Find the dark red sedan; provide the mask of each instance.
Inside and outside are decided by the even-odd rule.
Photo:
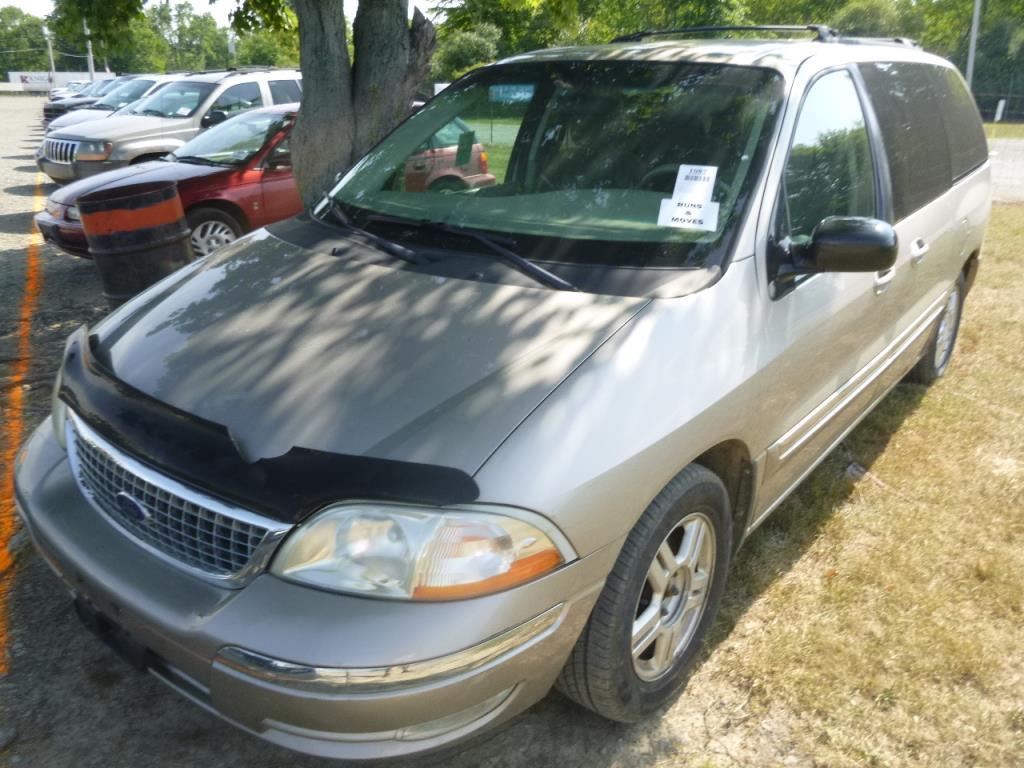
[[[58,189],[49,197],[45,210],[35,215],[35,221],[45,239],[70,254],[88,257],[87,245],[76,205],[78,198],[90,192],[154,181],[176,180],[191,231],[192,246],[197,255],[203,255],[253,229],[299,213],[302,205],[292,174],[288,137],[297,112],[297,105],[290,104],[249,111],[203,132],[164,159],[142,163],[88,177]]]

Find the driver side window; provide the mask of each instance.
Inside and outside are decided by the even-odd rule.
[[[843,70],[827,74],[817,80],[808,92],[801,108],[784,174],[775,218],[774,239],[777,243],[789,238],[794,245],[809,243],[813,229],[825,218],[831,216],[859,216],[872,217],[876,215],[875,175],[868,134],[855,85],[849,73]]]

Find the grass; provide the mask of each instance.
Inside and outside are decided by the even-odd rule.
[[[1024,764],[1024,369],[1024,265],[1018,256],[1024,245],[1024,206],[1000,205],[992,211],[980,276],[968,299],[955,359],[946,377],[931,388],[901,384],[748,543],[737,557],[717,631],[720,643],[697,674],[709,684],[734,686],[750,694],[750,707],[764,716],[784,711],[792,722],[787,736],[809,764],[833,766],[1004,766]]]
[[[985,123],[985,130],[988,138],[1007,138],[1024,139],[1024,123]]]

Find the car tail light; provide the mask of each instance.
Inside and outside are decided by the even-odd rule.
[[[489,172],[488,161],[488,156],[486,151],[481,151],[479,155],[479,172],[482,174],[486,174]]]

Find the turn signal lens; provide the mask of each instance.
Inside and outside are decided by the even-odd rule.
[[[450,510],[379,504],[353,504],[330,507],[296,530],[283,544],[272,565],[271,572],[282,578],[336,591],[415,600],[451,600],[479,596],[521,585],[557,568],[575,555],[564,538],[551,524],[530,513],[516,511],[516,516],[494,512]]]

